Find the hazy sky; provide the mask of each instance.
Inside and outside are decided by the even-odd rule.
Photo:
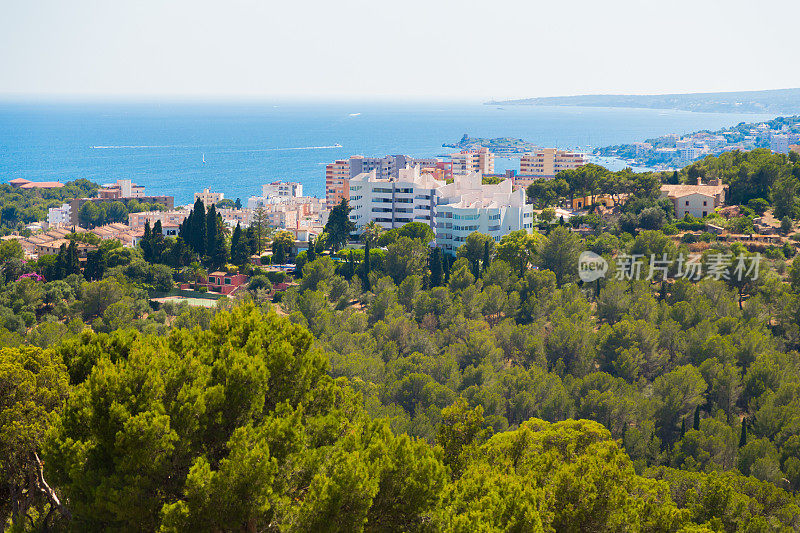
[[[800,87],[797,28],[800,24],[800,0],[485,0],[405,0],[394,2],[382,0],[191,0],[85,1],[0,0],[0,95],[89,95],[138,96],[355,98],[376,97],[480,99],[600,93],[650,93],[743,90]]]

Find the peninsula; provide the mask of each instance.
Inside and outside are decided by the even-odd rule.
[[[585,95],[530,98],[487,102],[487,105],[518,105],[563,106],[667,109],[697,112],[734,113],[762,113],[791,114],[800,113],[800,88],[772,90],[705,93],[668,94],[656,95]]]

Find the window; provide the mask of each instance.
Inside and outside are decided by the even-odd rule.
[[[703,206],[707,206],[707,201],[703,201]]]
[[[689,206],[689,201],[687,201],[689,200],[685,201],[685,205],[688,206]]]
[[[703,211],[702,214],[703,217],[707,216],[707,211]]]

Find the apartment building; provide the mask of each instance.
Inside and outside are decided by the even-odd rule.
[[[211,192],[209,188],[204,188],[203,192],[198,193],[194,193],[194,197],[195,203],[198,199],[201,200],[206,207],[207,208],[218,203],[219,202],[224,199],[224,193],[219,193]]]
[[[477,150],[464,150],[458,153],[450,154],[450,158],[452,163],[452,171],[453,175],[465,175],[475,172],[479,172],[482,174],[494,174],[494,154],[487,148],[481,148]]]
[[[349,160],[337,160],[334,162],[326,165],[326,203],[329,209],[342,202],[340,200],[349,198],[349,185],[350,173]]]
[[[454,181],[436,190],[437,199],[435,225],[436,245],[448,253],[453,253],[466,242],[466,238],[475,231],[489,235],[498,243],[504,235],[513,231],[524,230],[530,232],[533,227],[533,206],[526,203],[525,193],[523,189],[514,190],[512,181],[507,179],[496,185],[483,185],[481,173],[472,173],[465,176],[455,176]]]
[[[162,211],[154,211],[131,213],[128,216],[128,226],[134,229],[143,228],[148,221],[152,229],[156,221],[160,221],[163,227],[176,227],[183,223],[190,213],[190,209],[186,209]]]
[[[353,177],[350,181],[350,219],[359,229],[373,220],[386,229],[397,228],[411,222],[421,222],[435,227],[436,190],[445,185],[444,181],[435,180],[431,174],[421,174],[418,165],[414,167],[400,170],[397,178],[380,178],[375,170]]]
[[[286,182],[276,181],[271,183],[262,185],[262,197],[303,197],[303,188],[302,184],[295,182]]]
[[[543,148],[532,152],[524,154],[520,160],[520,171],[515,184],[519,188],[525,188],[534,181],[540,179],[552,179],[561,171],[578,168],[588,163],[588,157],[583,153],[553,148]]]
[[[54,208],[49,208],[48,213],[48,225],[51,227],[55,227],[69,225],[70,221],[70,204],[66,203],[61,206]]]
[[[114,184],[105,184],[98,190],[97,197],[103,199],[141,198],[145,197],[145,187],[136,184],[129,180],[118,179]]]

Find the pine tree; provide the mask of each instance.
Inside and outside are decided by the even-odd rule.
[[[240,198],[237,197],[235,201],[235,209],[239,210],[242,209],[242,203],[240,199]]]
[[[443,276],[442,253],[440,248],[436,247],[431,250],[430,268],[431,274],[430,280],[431,287],[437,287],[442,285],[443,280]]]

